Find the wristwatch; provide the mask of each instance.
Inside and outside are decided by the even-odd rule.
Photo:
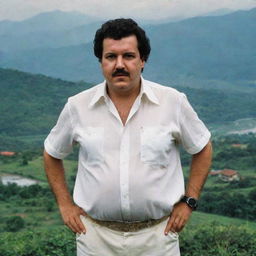
[[[188,206],[192,208],[192,210],[196,210],[198,206],[198,200],[192,197],[183,196],[180,201],[181,202],[185,202]]]

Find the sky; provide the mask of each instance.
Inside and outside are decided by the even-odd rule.
[[[44,0],[0,0],[0,20],[23,20],[29,18],[42,12],[47,12],[55,10],[70,11],[77,11],[85,14],[102,18],[132,17],[133,18],[151,20],[157,20],[171,18],[186,18],[200,15],[220,9],[232,9],[230,10],[250,9],[256,7],[256,0],[122,0]]]

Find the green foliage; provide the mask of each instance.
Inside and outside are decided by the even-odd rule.
[[[55,123],[60,112],[69,96],[73,95],[90,87],[90,85],[85,83],[74,83],[48,77],[41,75],[34,75],[18,71],[6,69],[0,69],[0,113],[1,117],[0,122],[0,150],[18,150],[30,147],[29,142],[17,136],[27,136],[48,134]],[[255,99],[256,93],[254,89],[249,93],[243,92],[222,90],[210,89],[196,89],[179,87],[179,90],[187,94],[189,99],[201,118],[208,124],[219,123],[250,117],[255,117],[254,109],[256,109],[256,103]],[[37,139],[35,145],[42,146],[43,140],[45,136],[41,136],[40,139]],[[225,105],[225,111],[223,111],[223,105]]]
[[[75,256],[75,239],[73,234],[65,228],[60,227],[60,228],[51,229],[47,230],[37,230],[21,232],[16,233],[14,237],[13,234],[5,232],[6,233],[0,233],[0,256],[12,256],[16,255],[23,256]]]
[[[22,217],[18,216],[12,216],[7,218],[6,223],[5,230],[7,231],[14,232],[18,231],[24,227],[25,225],[25,223]]]
[[[213,169],[220,169],[229,168],[237,170],[254,169],[256,165],[256,138],[255,134],[249,133],[250,134],[237,135],[239,134],[234,134],[227,136],[222,136],[218,138],[214,138],[213,141],[214,156],[213,161]],[[238,143],[238,147],[232,146]]]
[[[26,135],[47,134],[56,121],[57,116],[64,105],[68,97],[88,88],[90,86],[84,82],[84,84],[78,83],[66,82],[62,80],[50,78],[42,75],[33,75],[13,70],[4,69],[0,69],[0,93],[1,97],[0,102],[0,113],[1,117],[0,122],[0,134],[8,136],[19,135]]]
[[[229,226],[222,226],[217,223],[213,223],[206,226],[189,226],[180,234],[180,240],[181,254],[184,256],[248,256],[256,256],[256,232],[250,230],[245,227]],[[19,232],[15,234],[15,236],[8,232],[0,233],[0,256],[11,256],[15,255],[24,256],[71,256],[75,255],[75,237],[66,227],[59,227],[46,230],[39,230]]]
[[[256,220],[256,207],[254,198],[256,194],[256,189],[254,189],[250,192],[249,196],[245,196],[245,195],[239,192],[234,192],[234,193],[227,191],[221,191],[221,193],[215,192],[205,192],[200,199],[199,210],[210,213],[213,213],[233,217],[244,218],[248,220]]]
[[[181,244],[181,255],[184,256],[250,256],[256,256],[256,232],[248,229],[244,227],[230,226],[221,226],[216,223],[213,223],[210,225],[191,228],[191,227],[186,228],[186,230],[182,232],[180,246]]]
[[[15,184],[16,183],[8,184],[7,186],[0,183],[0,199],[4,201],[15,200],[20,200],[20,204],[22,199],[33,199],[37,198],[37,202],[39,203],[41,197],[52,197],[52,193],[49,188],[44,188],[37,184],[29,186],[21,187]]]
[[[255,117],[256,102],[255,100],[256,92],[254,91],[250,93],[242,92],[227,90],[204,89],[180,88],[178,89],[182,91],[187,94],[189,100],[202,120],[208,124],[221,124],[228,121],[233,121],[244,118]],[[225,108],[222,107],[225,106]]]

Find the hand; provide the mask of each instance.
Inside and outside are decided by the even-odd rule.
[[[69,204],[71,205],[60,206],[60,211],[64,224],[68,226],[74,233],[80,233],[78,234],[85,233],[86,233],[86,229],[82,222],[80,218],[80,215],[86,216],[87,215],[85,211],[81,208],[74,204]]]
[[[164,233],[167,235],[169,231],[175,232],[179,232],[182,230],[189,219],[190,216],[192,212],[192,210],[186,203],[180,202],[176,204],[175,204],[172,211],[165,229]]]

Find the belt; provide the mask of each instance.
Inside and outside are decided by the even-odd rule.
[[[101,226],[106,227],[113,230],[117,231],[126,232],[134,232],[147,228],[151,227],[160,223],[168,218],[170,216],[165,216],[159,219],[152,219],[143,221],[133,222],[129,222],[109,221],[104,221],[95,219],[87,215],[88,218],[93,222]]]

